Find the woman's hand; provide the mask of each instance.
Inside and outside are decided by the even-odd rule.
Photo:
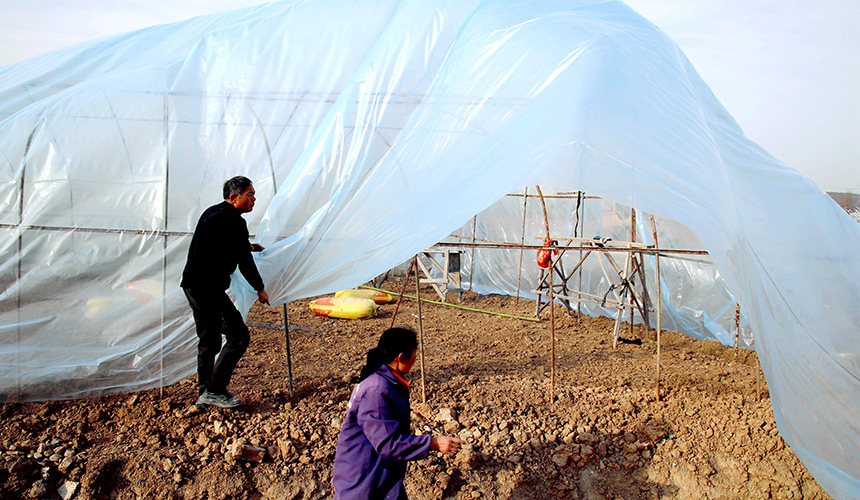
[[[437,450],[444,454],[456,454],[461,448],[463,441],[457,438],[445,436],[433,436],[431,440],[431,444],[430,448],[433,450]]]

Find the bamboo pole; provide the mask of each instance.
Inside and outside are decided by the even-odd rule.
[[[631,208],[631,242],[636,243],[636,212],[634,208]],[[629,331],[629,335],[632,339],[633,334],[634,316],[634,306],[631,298],[630,315]],[[635,289],[635,274],[631,273],[629,277],[629,281],[631,290]]]
[[[656,376],[656,400],[661,401],[660,389],[661,361],[661,312],[662,308],[661,297],[662,290],[661,290],[660,267],[659,253],[655,253],[656,282],[657,294],[657,338],[656,361],[657,365]],[[654,242],[654,246],[658,247],[657,233],[656,224],[653,215],[649,215],[652,227]]]
[[[425,358],[425,352],[423,328],[422,313],[420,294],[420,281],[417,271],[416,273],[416,292],[418,316],[419,337],[421,358],[420,360],[421,376],[421,383],[422,403],[426,404],[426,381]],[[417,261],[417,256],[415,258]]]
[[[522,317],[498,312],[467,307],[455,304],[427,299],[421,299],[421,302],[450,307],[468,311],[500,316],[525,321],[538,322],[541,321],[537,318]],[[389,293],[397,293],[387,290],[363,285],[358,287]],[[402,297],[413,299],[418,299],[417,297],[403,293]]]
[[[469,291],[472,291],[472,287],[474,279],[474,273],[473,275],[475,256],[475,247],[473,246],[471,250],[470,263],[469,286]],[[477,214],[473,218],[472,244],[475,245],[476,233],[476,220]]]
[[[577,192],[569,192],[567,193],[559,193],[555,195],[545,195],[544,199],[577,199]],[[504,196],[513,197],[523,197],[523,194],[515,193],[509,193]],[[582,196],[582,199],[602,199],[598,196]],[[536,195],[527,195],[528,198],[540,198],[540,196]]]
[[[740,312],[739,307],[739,303],[736,303],[735,315],[734,328],[734,343],[735,351],[734,356],[737,360],[737,350],[739,347],[739,318]]]
[[[292,371],[291,352],[291,348],[288,317],[287,305],[285,301],[283,305],[285,340],[286,354],[287,358],[288,374],[290,397],[294,397],[293,375]]]
[[[584,205],[583,201],[585,198],[582,192],[578,191],[577,194],[577,206],[576,210],[577,218],[577,222],[574,233],[574,237],[580,236],[584,231]],[[577,319],[576,321],[578,327],[581,323],[582,307],[582,302],[577,302]],[[578,289],[582,290],[582,270],[580,267],[579,274],[579,280]],[[582,263],[584,259],[581,249],[579,255]],[[576,270],[576,267],[571,273],[571,277]],[[576,233],[578,229],[579,234]]]
[[[528,187],[524,187],[523,206],[523,215],[522,230],[521,245],[524,245],[525,237],[526,219],[527,211]],[[520,248],[520,254],[517,285],[517,291],[515,304],[518,305],[520,294],[520,286],[522,270],[522,263],[523,259],[524,249]]]
[[[703,255],[708,255],[708,251],[702,250],[676,249],[664,249],[651,247],[640,243],[637,243],[629,248],[609,246],[567,246],[558,248],[566,251],[573,250],[589,250],[597,252],[628,252],[633,253],[656,254]],[[477,248],[486,249],[515,249],[536,250],[544,249],[544,245],[520,245],[513,243],[481,244],[472,245],[467,243],[438,242],[433,246],[442,247],[458,247],[469,248],[473,246]],[[555,240],[560,241],[570,240],[572,238],[562,238],[556,237]],[[1,223],[0,227],[4,227]]]
[[[620,333],[620,324],[623,318],[624,311],[625,307],[624,304],[628,291],[629,286],[624,286],[624,281],[629,275],[629,273],[631,258],[633,254],[628,253],[625,260],[625,267],[623,273],[619,272],[619,275],[621,279],[620,284],[622,285],[620,295],[619,303],[613,337],[613,348],[617,348],[617,344]],[[605,257],[610,257],[608,253]]]
[[[18,207],[18,225],[16,276],[16,281],[15,285],[16,295],[16,336],[15,340],[16,350],[16,401],[20,402],[22,398],[21,371],[22,362],[20,357],[21,349],[21,326],[22,322],[21,311],[21,307],[22,299],[21,294],[23,267],[23,224],[25,177],[29,152],[34,137],[38,129],[38,123],[31,132],[26,143],[22,159],[21,178],[20,176],[19,189],[20,197]]]
[[[167,252],[169,236],[166,234],[168,229],[169,205],[169,181],[170,175],[169,164],[169,97],[165,93],[164,100],[164,145],[165,183],[163,203],[163,221],[162,228],[165,233],[162,237],[162,289],[161,312],[160,345],[159,343],[160,355],[160,365],[159,398],[163,400],[164,394],[164,334],[166,319],[167,272],[168,258]]]
[[[551,375],[550,402],[554,401],[555,389],[555,342],[554,313],[554,296],[553,273],[555,263],[552,257],[552,251],[550,251],[549,280],[549,289],[550,293],[549,302],[551,325]],[[539,184],[536,188],[541,201],[544,218],[547,242],[551,242],[551,236],[545,202]]]
[[[393,328],[396,317],[401,303],[403,298],[408,279],[411,273],[412,269],[416,266],[417,254],[410,263],[405,277],[402,285],[398,300],[396,304],[395,309],[392,315],[391,322],[388,328]],[[416,281],[419,281],[419,277],[420,279],[416,268]]]

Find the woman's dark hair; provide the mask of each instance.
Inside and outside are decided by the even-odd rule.
[[[413,330],[406,328],[391,328],[384,331],[379,339],[377,347],[370,349],[367,354],[367,360],[358,377],[354,382],[361,382],[380,368],[383,364],[387,364],[394,360],[398,355],[403,354],[407,357],[411,357],[412,353],[418,346],[417,337]]]
[[[226,181],[223,186],[223,199],[227,201],[232,194],[241,195],[252,183],[252,181],[246,177],[242,176],[236,176]]]

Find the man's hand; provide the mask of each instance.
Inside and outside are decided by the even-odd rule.
[[[257,294],[260,302],[264,304],[269,305],[269,298],[267,293],[265,289],[263,289],[257,292]]]
[[[257,243],[251,243],[250,246],[250,250],[253,252],[260,252],[264,250],[265,248],[261,245]]]
[[[456,454],[460,449],[463,441],[457,438],[445,436],[434,436],[431,440],[431,444],[430,449],[437,450],[444,454]]]

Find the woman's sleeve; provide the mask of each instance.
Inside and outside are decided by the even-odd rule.
[[[390,393],[378,386],[376,390],[366,391],[357,416],[359,426],[373,447],[380,456],[389,460],[405,461],[426,458],[429,454],[431,438],[430,434],[418,435],[398,432],[399,423],[397,407]]]

